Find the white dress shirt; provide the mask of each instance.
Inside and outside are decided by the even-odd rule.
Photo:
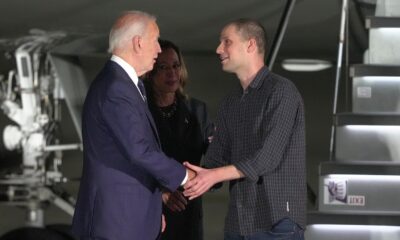
[[[129,76],[139,91],[139,92],[145,102],[145,98],[142,94],[138,86],[138,82],[139,80],[136,72],[134,68],[124,60],[121,58],[115,55],[112,55],[111,60],[115,62],[124,69],[124,70]]]

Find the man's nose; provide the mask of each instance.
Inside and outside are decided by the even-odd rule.
[[[157,52],[160,53],[162,52],[162,50],[159,43],[157,43]]]
[[[223,52],[222,49],[222,44],[219,44],[217,48],[216,47],[216,52],[217,54],[221,54]]]

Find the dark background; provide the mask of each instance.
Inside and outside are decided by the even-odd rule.
[[[7,55],[6,39],[17,38],[28,34],[30,29],[36,28],[48,31],[62,31],[72,36],[103,36],[107,35],[113,21],[121,11],[135,9],[147,11],[157,16],[162,38],[172,40],[182,49],[188,68],[190,81],[186,89],[187,93],[206,102],[212,119],[214,119],[218,105],[223,96],[238,82],[236,76],[222,72],[215,50],[219,42],[219,32],[227,21],[241,17],[250,17],[259,20],[266,27],[270,44],[276,31],[286,1],[278,0],[239,0],[199,1],[175,0],[169,1],[161,0],[131,1],[123,0],[74,0],[68,1],[46,0],[0,0],[0,31],[0,75],[7,76],[9,70],[15,68],[15,63]],[[307,159],[308,183],[312,192],[318,193],[318,168],[320,161],[329,161],[329,144],[332,119],[332,108],[337,58],[341,0],[298,0],[295,6],[280,50],[274,66],[273,71],[292,80],[296,85],[304,99],[306,116]],[[350,1],[349,43],[344,65],[361,62],[368,38],[363,26],[363,17],[374,11],[372,6],[361,1]],[[206,239],[216,239],[222,232],[222,226],[226,205],[226,189],[217,193],[208,193],[205,198],[205,215]],[[107,40],[104,36],[99,45],[91,46],[97,54],[88,56],[83,53],[85,49],[65,50],[71,55],[77,55],[88,79],[92,79],[106,59],[105,48]],[[316,72],[286,72],[281,66],[282,61],[289,58],[318,59],[330,61],[334,67]],[[0,204],[0,234],[23,224],[25,211],[21,209]],[[75,179],[80,178],[82,155],[80,151],[64,152],[63,171],[68,178]],[[63,118],[60,136],[63,143],[77,143],[79,139],[64,102],[63,105]],[[10,153],[2,148],[0,154],[0,171],[19,164],[19,153]],[[50,205],[46,215],[46,223],[69,223],[72,218]],[[348,111],[346,72],[344,68],[340,85],[339,111]],[[75,196],[79,185],[79,181],[73,181],[64,186]],[[0,113],[0,127],[2,128],[10,122],[4,114]],[[310,201],[310,208],[314,207]]]

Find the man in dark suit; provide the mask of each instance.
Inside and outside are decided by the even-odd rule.
[[[162,226],[161,208],[162,210],[161,191],[162,187],[174,191],[188,179],[192,177],[192,171],[186,171],[185,167],[162,153],[156,128],[146,103],[146,95],[141,81],[138,77],[152,69],[156,59],[161,50],[158,42],[159,32],[155,17],[143,12],[133,11],[125,13],[118,18],[112,27],[109,38],[109,50],[113,55],[92,83],[84,103],[82,124],[84,151],[84,159],[82,177],[76,208],[73,220],[73,232],[82,239],[133,240],[153,240],[159,237]]]
[[[258,22],[248,19],[240,19],[227,24],[221,32],[219,45],[216,51],[220,58],[224,71],[235,73],[241,85],[225,98],[218,113],[216,124],[216,131],[205,157],[205,166],[212,169],[204,169],[188,163],[184,164],[197,172],[197,177],[186,184],[184,195],[192,199],[202,194],[217,182],[230,181],[230,202],[224,230],[224,240],[255,240],[286,239],[299,240],[304,238],[306,207],[305,143],[305,131],[303,103],[301,96],[292,82],[269,71],[264,62],[266,42],[264,29]]]

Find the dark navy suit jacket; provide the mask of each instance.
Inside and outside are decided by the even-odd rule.
[[[162,204],[160,188],[166,188],[173,191],[178,188],[185,176],[186,170],[182,165],[162,153],[156,129],[151,115],[137,88],[128,75],[118,64],[112,61],[108,61],[103,69],[92,83],[85,100],[82,121],[82,130],[84,149],[84,159],[82,177],[73,222],[73,232],[82,239],[149,240],[156,239],[161,227],[161,212]]]

